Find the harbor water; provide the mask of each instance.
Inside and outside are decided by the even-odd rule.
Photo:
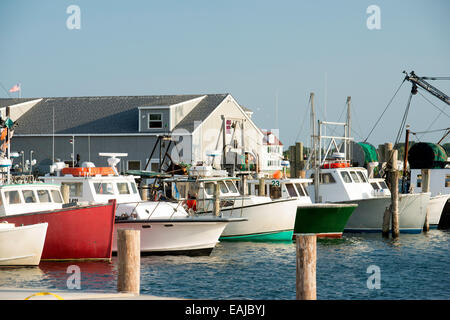
[[[401,234],[399,240],[383,239],[380,234],[344,234],[343,239],[319,239],[317,246],[317,298],[325,300],[370,299],[450,299],[450,260],[449,253],[450,231],[432,230],[429,232],[416,235]],[[281,300],[295,300],[296,264],[296,246],[294,242],[220,242],[210,256],[202,257],[170,256],[146,256],[141,258],[141,293],[165,297],[224,300],[234,299]],[[0,287],[31,288],[39,288],[87,291],[116,292],[117,280],[117,256],[110,262],[43,262],[37,267],[16,268],[12,267],[0,269]],[[78,280],[74,280],[78,269]]]

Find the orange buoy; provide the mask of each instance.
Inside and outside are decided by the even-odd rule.
[[[282,178],[282,174],[280,170],[278,170],[273,174],[273,178],[277,179],[281,179]]]

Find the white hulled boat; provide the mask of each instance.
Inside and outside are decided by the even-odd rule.
[[[0,266],[37,266],[40,262],[46,236],[48,224],[46,223],[42,223],[24,226],[15,226],[15,224],[3,222],[0,225]]]
[[[168,198],[183,199],[189,201],[190,196],[195,195],[195,213],[200,216],[208,216],[213,215],[213,209],[216,184],[219,189],[220,207],[220,216],[228,218],[238,217],[248,220],[227,225],[221,236],[220,240],[288,241],[292,239],[294,225],[296,215],[297,199],[279,199],[273,200],[267,196],[259,196],[248,194],[242,195],[234,182],[240,179],[226,176],[226,172],[215,170],[210,166],[193,166],[189,171],[189,176],[177,176],[171,179],[164,179],[165,194]]]
[[[430,228],[437,228],[444,208],[447,202],[450,198],[450,168],[444,168],[440,169],[430,169],[430,188],[431,196],[430,201],[428,206],[429,214],[429,224]],[[411,169],[411,187],[414,193],[419,193],[422,191],[421,184],[422,177],[421,176],[421,169]]]
[[[55,165],[56,176],[49,175],[40,178],[46,182],[69,187],[69,196],[71,202],[103,203],[113,199],[117,200],[116,218],[114,225],[113,246],[113,252],[117,251],[117,229],[122,228],[139,229],[141,236],[141,254],[168,254],[209,255],[217,243],[222,232],[229,222],[235,222],[239,219],[229,219],[217,217],[195,217],[188,214],[180,202],[150,201],[143,201],[139,195],[134,176],[119,175],[115,167],[119,156],[124,154],[99,154],[103,156],[111,156],[108,160],[110,167],[96,167],[91,163],[85,163],[79,168],[64,168],[60,165]]]
[[[384,212],[390,207],[391,201],[390,193],[374,189],[373,185],[369,182],[367,169],[360,167],[351,167],[350,162],[351,146],[350,142],[354,139],[350,137],[350,99],[348,98],[347,122],[343,123],[318,121],[317,132],[314,111],[312,107],[312,122],[313,128],[312,143],[313,147],[308,162],[309,168],[306,173],[306,178],[314,179],[314,184],[309,186],[309,192],[315,203],[358,203],[357,207],[345,226],[345,232],[381,232],[382,230]],[[399,194],[399,230],[403,233],[422,233],[426,215],[426,210],[430,197],[430,193],[410,194]],[[342,127],[344,131],[343,136],[334,135],[330,136],[322,135],[326,126]],[[316,174],[320,179],[315,179]],[[325,145],[326,140],[329,144]]]

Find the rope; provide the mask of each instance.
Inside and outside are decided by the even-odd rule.
[[[395,142],[394,147],[399,143],[399,140],[406,124],[406,122],[407,118],[411,103],[411,98],[412,100],[413,93],[411,92],[408,100],[404,115],[396,138]]]
[[[372,133],[375,128],[388,108],[391,104],[393,100],[399,91],[401,87],[405,81],[407,79],[403,79],[402,83],[400,85],[394,95],[391,99],[381,115],[378,119],[373,127],[366,138],[363,142],[367,142],[367,141],[369,137]]]
[[[24,299],[24,300],[28,300],[32,297],[35,296],[40,296],[51,295],[55,297],[59,300],[64,300],[61,296],[48,292],[38,292],[40,293],[36,293]]]

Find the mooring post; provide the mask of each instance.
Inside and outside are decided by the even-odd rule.
[[[260,178],[259,181],[259,196],[265,196],[265,182],[264,178]]]
[[[316,300],[316,254],[317,236],[314,234],[297,234],[296,237],[296,300]]]
[[[391,213],[391,209],[390,207],[386,207],[383,218],[382,232],[382,236],[385,238],[389,238],[390,224]]]
[[[399,200],[398,187],[399,185],[398,180],[397,161],[398,151],[394,149],[395,150],[391,150],[389,158],[391,163],[390,168],[391,172],[390,173],[390,180],[391,202],[391,206],[392,238],[399,238]]]
[[[243,174],[241,177],[241,192],[243,196],[244,194],[244,196],[248,194],[248,188],[247,179],[247,175]]]
[[[218,181],[217,181],[214,186],[214,197],[213,210],[213,214],[216,216],[220,216],[220,187]]]
[[[62,184],[61,187],[61,191],[64,203],[69,203],[70,189],[68,184]]]
[[[421,183],[422,193],[426,193],[430,192],[430,169],[421,169],[422,181]],[[425,220],[423,228],[424,233],[429,231],[429,210],[427,205],[426,212]]]
[[[141,199],[143,200],[147,200],[148,198],[148,194],[147,196],[148,191],[146,186],[144,182],[141,182],[140,187],[140,191]]]
[[[139,295],[140,291],[140,230],[126,229],[118,229],[117,245],[118,267],[118,275],[117,290],[120,292],[127,292]]]

